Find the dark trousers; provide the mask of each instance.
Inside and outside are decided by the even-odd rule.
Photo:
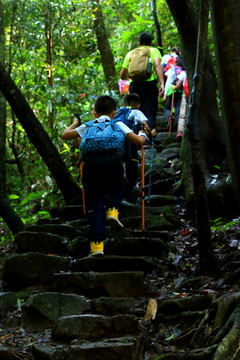
[[[102,241],[106,238],[106,217],[105,213],[107,209],[115,207],[119,211],[123,197],[123,167],[122,163],[117,163],[102,165],[96,164],[83,164],[82,182],[84,187],[84,191],[89,229],[89,240],[97,242]]]
[[[124,160],[125,166],[125,183],[124,196],[126,200],[131,202],[132,200],[132,193],[133,189],[136,184],[138,176],[138,168],[139,160],[138,151],[138,147],[127,140],[125,143],[125,156]]]
[[[156,123],[156,119],[158,108],[158,94],[157,81],[155,80],[153,81],[135,82],[131,82],[130,87],[130,93],[137,93],[140,97],[141,104],[140,109],[148,119],[148,124],[151,129],[155,128]]]

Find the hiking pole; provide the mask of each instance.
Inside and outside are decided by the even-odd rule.
[[[142,211],[142,230],[145,230],[145,170],[144,165],[145,161],[144,156],[144,145],[142,145],[141,148],[141,193]]]
[[[169,128],[168,135],[170,138],[172,129],[173,116],[173,112],[174,96],[174,91],[172,94],[171,104],[171,108],[169,118]]]
[[[84,187],[82,183],[81,184],[80,186],[82,190],[82,197],[83,213],[85,217],[86,215],[86,207],[85,196]],[[80,179],[84,178],[83,177],[83,163],[80,157]],[[81,115],[79,114],[75,114],[75,116],[78,120],[79,124],[80,127],[81,124]],[[80,138],[78,138],[78,146],[80,146]]]
[[[151,157],[150,160],[149,176],[148,192],[148,203],[150,203],[151,188],[152,172],[153,163],[154,151],[154,136],[152,139]]]

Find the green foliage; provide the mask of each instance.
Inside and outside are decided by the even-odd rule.
[[[5,50],[6,67],[29,103],[37,117],[63,157],[75,180],[79,179],[79,160],[77,143],[73,142],[67,144],[61,141],[60,136],[65,127],[70,125],[75,113],[85,114],[83,121],[89,121],[92,117],[92,105],[96,96],[107,93],[115,97],[121,107],[122,99],[117,92],[108,92],[93,26],[94,19],[93,10],[96,6],[95,0],[4,0]],[[11,203],[25,224],[35,222],[38,218],[48,216],[47,210],[61,201],[61,197],[54,181],[50,178],[49,171],[26,135],[24,130],[8,106],[7,113],[7,146],[6,150],[7,164],[7,192],[10,196]],[[109,41],[114,57],[117,74],[119,74],[123,59],[127,51],[137,45],[139,34],[144,31],[154,32],[154,26],[150,3],[137,0],[102,0],[101,5]],[[177,30],[165,1],[157,0],[157,9],[162,32],[165,53],[174,45],[179,45]],[[2,241],[5,234],[0,234]]]
[[[225,231],[232,227],[233,226],[240,223],[240,220],[236,219],[236,220],[229,221],[220,217],[221,218],[217,218],[211,221],[211,228],[212,230]]]

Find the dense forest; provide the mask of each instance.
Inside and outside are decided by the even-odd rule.
[[[155,44],[164,55],[173,46],[178,46],[184,57],[193,95],[188,127],[190,141],[183,147],[183,179],[186,190],[186,201],[192,196],[192,181],[189,185],[189,145],[195,159],[202,159],[202,163],[193,168],[203,168],[201,183],[205,181],[204,176],[221,168],[227,148],[235,196],[239,200],[239,161],[237,141],[239,128],[238,121],[237,77],[234,70],[237,65],[238,34],[237,15],[240,11],[234,2],[229,2],[223,13],[215,1],[154,1],[149,2],[111,1],[17,1],[1,1],[1,69],[0,86],[3,94],[1,98],[1,161],[0,166],[1,188],[1,207],[2,227],[1,240],[4,241],[8,233],[8,227],[14,234],[26,224],[47,215],[46,209],[63,200],[72,201],[79,191],[77,183],[79,174],[76,168],[78,153],[77,146],[73,148],[60,140],[60,134],[77,112],[83,114],[83,121],[91,119],[91,108],[95,97],[104,93],[111,94],[121,104],[117,83],[124,55],[137,44],[139,34],[144,31],[151,32],[155,38]],[[231,86],[226,88],[226,75]],[[203,152],[200,156],[196,155],[197,151]],[[159,107],[163,106],[160,98]],[[229,18],[233,19],[229,25]]]
[[[104,93],[110,93],[120,102],[117,84],[122,61],[126,51],[136,45],[140,31],[155,32],[152,9],[149,3],[121,1],[102,2],[94,1],[11,1],[1,1],[1,88],[4,94],[1,98],[1,162],[0,166],[1,188],[1,241],[9,235],[8,226],[14,234],[25,225],[47,215],[46,209],[62,201],[71,199],[73,191],[78,193],[78,186],[72,185],[72,181],[77,181],[79,174],[77,167],[78,148],[60,141],[60,135],[64,128],[70,124],[75,113],[82,113],[84,121],[91,118],[91,108],[95,97]],[[180,45],[176,27],[165,1],[160,1],[157,5],[157,18],[161,25],[164,46],[161,51],[167,51],[171,45]],[[61,185],[59,181],[64,171],[65,183]],[[41,130],[46,133],[40,136]],[[16,89],[16,97],[12,97]],[[50,158],[56,156],[54,162]],[[44,145],[47,141],[51,145]]]
[[[182,179],[187,203],[195,202],[197,222],[200,237],[210,237],[209,212],[212,205],[207,203],[207,185],[209,176],[230,166],[233,208],[238,208],[239,200],[238,112],[237,79],[234,69],[237,65],[238,33],[237,16],[239,12],[238,5],[229,2],[223,13],[215,1],[171,1],[131,2],[125,1],[56,1],[52,2],[24,1],[1,1],[1,64],[0,68],[1,110],[1,159],[0,166],[1,188],[1,241],[5,240],[9,233],[8,228],[14,235],[27,224],[47,215],[46,209],[63,201],[71,204],[80,196],[78,162],[78,147],[60,141],[60,133],[69,124],[76,113],[81,114],[84,121],[91,119],[92,105],[95,97],[104,93],[112,95],[122,105],[118,89],[119,72],[126,52],[136,46],[139,34],[145,30],[154,34],[156,45],[164,55],[173,45],[178,46],[184,58],[192,92],[190,102],[185,142],[182,147],[183,173]],[[212,201],[218,201],[221,192],[221,207],[224,208],[229,197],[229,187],[224,179],[224,184],[220,181]],[[226,63],[231,63],[228,67],[228,86],[226,91]],[[159,97],[159,108],[163,105]],[[200,233],[204,227],[205,234]]]
[[[70,125],[76,114],[80,114],[83,122],[92,119],[92,108],[94,100],[98,95],[107,94],[113,96],[120,107],[123,101],[117,86],[125,53],[137,46],[139,36],[143,31],[154,35],[154,46],[158,47],[163,56],[174,46],[178,47],[184,59],[190,87],[189,105],[184,136],[180,147],[181,163],[181,178],[175,186],[175,191],[181,197],[189,217],[195,225],[201,275],[216,275],[216,264],[214,256],[212,229],[219,223],[225,231],[224,222],[235,217],[234,223],[239,223],[240,189],[240,149],[238,145],[240,134],[240,105],[238,96],[239,74],[240,28],[239,24],[240,4],[233,0],[226,2],[222,0],[152,0],[146,1],[130,0],[0,0],[0,189],[0,245],[7,244],[28,225],[33,225],[42,218],[50,217],[49,209],[66,204],[73,205],[80,203],[82,194],[79,170],[79,150],[77,142],[65,143],[61,138],[62,131]],[[237,359],[239,355],[239,285],[234,298],[226,302],[224,312],[219,301],[215,329],[223,328],[222,332],[230,334],[223,352],[217,350],[214,360]],[[227,323],[218,314],[222,312],[231,313],[232,308],[236,309],[236,318],[233,312]],[[159,110],[164,107],[163,99],[159,97]],[[239,277],[239,268],[235,275]]]

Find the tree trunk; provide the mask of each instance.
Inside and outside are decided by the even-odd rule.
[[[156,37],[156,45],[161,53],[162,56],[163,54],[163,50],[162,37],[161,28],[158,19],[156,5],[156,0],[151,0],[151,5],[153,18],[154,22]]]
[[[229,0],[227,3],[222,0],[210,0],[210,7],[212,19],[212,25],[217,62],[216,62],[219,79],[219,88],[220,92],[223,118],[226,124],[227,140],[227,147],[234,190],[238,202],[238,206],[240,206],[240,149],[239,145],[240,133],[240,108],[239,93],[240,75],[239,71],[240,63],[240,28],[239,24],[240,12],[240,2],[233,0]]]
[[[198,34],[196,63],[193,81],[193,89],[191,98],[191,102],[188,120],[189,137],[192,159],[192,171],[194,194],[196,218],[200,268],[201,273],[211,275],[215,270],[215,266],[216,264],[214,256],[209,217],[208,204],[206,190],[204,166],[203,154],[201,140],[199,132],[199,121],[203,97],[201,95],[204,90],[202,86],[203,82],[202,76],[205,63],[208,22],[208,12],[209,14],[208,0],[201,0],[200,3],[199,29]]]
[[[216,88],[217,88],[216,78],[208,49],[206,51],[206,60],[203,69],[203,91],[201,95],[201,110],[199,116],[199,129],[203,150],[205,172],[216,172],[216,165],[222,167],[222,161],[226,159],[226,153],[224,127],[222,122],[219,118],[217,104]],[[166,0],[176,24],[182,45],[183,54],[191,91],[195,65],[198,25],[198,20],[191,0]],[[181,147],[181,152],[183,168],[183,179],[187,202],[191,204],[192,194],[192,190],[191,163],[189,145],[186,135],[184,141]]]
[[[0,199],[0,215],[4,221],[8,226],[13,235],[17,234],[19,231],[23,231],[25,227],[25,226],[21,219],[16,213],[10,205],[8,200],[6,196],[1,196]]]
[[[48,65],[47,73],[48,75],[48,84],[51,88],[53,85],[53,65],[52,60],[53,50],[52,29],[52,16],[51,11],[50,9],[51,5],[47,5],[47,9],[44,13],[45,35],[46,41],[46,62]],[[53,113],[54,115],[53,108],[53,104],[52,100],[48,100],[48,107],[47,105],[48,113],[48,122],[51,129],[53,129],[54,121],[53,117],[54,119]]]
[[[95,0],[97,1],[93,3],[93,12],[95,16],[94,21],[94,30],[97,38],[98,48],[100,52],[102,64],[107,85],[109,89],[113,89],[118,90],[117,79],[117,75],[114,62],[114,57],[112,53],[108,39],[107,32],[105,27],[104,20],[101,7],[99,0]]]
[[[81,190],[77,183],[74,182],[62,158],[46,132],[36,117],[22,94],[5,70],[2,64],[0,64],[0,89],[14,111],[21,124],[25,130],[29,138],[48,167],[58,186],[66,202],[70,203],[79,197],[81,197]]]
[[[203,85],[204,91],[202,95],[203,96],[202,105],[200,116],[200,135],[203,142],[206,163],[210,169],[212,164],[216,165],[224,159],[226,155],[225,150],[225,144],[223,124],[219,118],[217,106],[217,98],[216,94],[217,84],[212,62],[207,48],[205,65],[203,71]],[[173,16],[178,29],[183,49],[183,53],[190,85],[191,88],[195,65],[196,54],[197,34],[197,25],[198,23],[196,14],[194,11],[191,0],[167,0],[168,5]]]
[[[15,233],[24,229],[24,225],[19,216],[15,213],[13,209],[10,205],[7,197],[6,190],[6,101],[1,91],[0,93],[0,155],[1,153],[0,160],[0,215],[7,224],[14,235]],[[4,37],[3,10],[3,5],[2,0],[0,0],[0,59],[4,64],[5,60],[5,41]]]

